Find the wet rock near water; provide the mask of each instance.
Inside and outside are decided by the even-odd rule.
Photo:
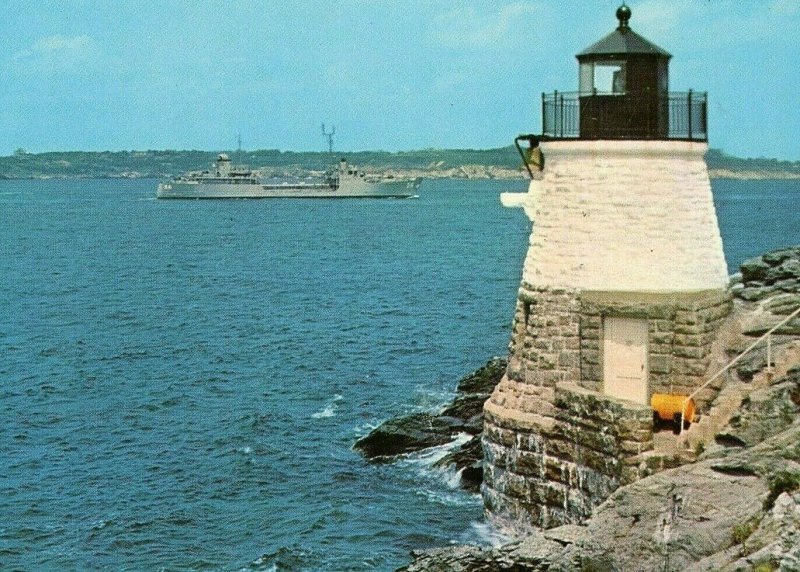
[[[417,413],[388,420],[354,444],[354,448],[373,461],[386,461],[398,455],[414,452],[449,443],[460,433],[469,433],[473,438],[438,462],[439,466],[455,466],[461,473],[462,486],[475,492],[479,489],[483,474],[480,435],[483,429],[483,404],[505,373],[507,362],[501,358],[495,358],[459,381],[457,388],[457,394],[453,402],[438,413]]]
[[[483,454],[482,445],[480,437],[474,437],[454,451],[446,455],[434,465],[438,467],[443,467],[454,466],[461,474],[461,486],[468,491],[478,493],[483,479]]]
[[[354,446],[368,458],[389,457],[437,446],[450,442],[456,434],[464,430],[464,422],[452,417],[435,415],[428,413],[416,413],[407,416],[388,420],[365,437],[358,440]]]

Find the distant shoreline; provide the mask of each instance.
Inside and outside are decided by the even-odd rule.
[[[748,170],[738,171],[727,169],[709,169],[709,176],[713,179],[727,179],[750,180],[791,180],[800,179],[800,173],[785,171],[777,171],[773,172],[767,171],[750,171]]]
[[[317,177],[343,158],[362,171],[400,178],[526,180],[527,176],[517,150],[512,146],[491,149],[431,149],[395,152],[377,151],[323,152],[295,152],[276,149],[228,152],[235,163],[249,165],[268,176],[277,177]],[[193,150],[172,150],[28,153],[21,149],[10,156],[0,157],[0,179],[145,179],[168,179],[189,171],[209,169],[217,157],[218,152]],[[718,149],[709,149],[705,157],[711,179],[766,180],[800,180],[800,161],[779,161],[775,159],[733,157]]]
[[[474,165],[465,165],[448,169],[376,169],[370,171],[391,175],[395,178],[452,179],[477,180],[528,180],[527,174],[517,170],[499,167],[489,167]],[[142,173],[122,173],[118,174],[94,175],[88,174],[56,174],[25,176],[7,176],[0,174],[0,180],[78,180],[101,179],[129,179],[133,180],[150,179],[161,180],[170,178],[174,175],[164,175],[160,176]],[[745,180],[800,180],[800,173],[788,171],[766,171],[719,169],[709,168],[709,176],[712,179]],[[308,176],[315,176],[314,172],[310,171],[303,173]],[[296,177],[296,172],[291,174]]]

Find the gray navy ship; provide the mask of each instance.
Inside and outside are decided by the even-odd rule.
[[[245,167],[232,165],[230,158],[224,153],[219,155],[213,169],[209,171],[192,171],[158,185],[157,198],[170,199],[224,199],[247,198],[405,198],[414,196],[421,182],[421,178],[407,179],[396,179],[367,174],[354,168],[344,159],[334,168],[328,171],[320,181],[312,183],[268,180],[263,178],[259,172]]]

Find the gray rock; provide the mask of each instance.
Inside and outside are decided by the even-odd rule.
[[[437,416],[427,413],[417,413],[408,416],[392,419],[386,422],[355,443],[354,448],[362,453],[368,458],[378,458],[398,455],[444,444],[450,442],[456,434],[463,429],[463,422],[455,418]]]
[[[771,313],[779,315],[788,315],[799,307],[800,307],[800,294],[782,294],[773,297],[769,301],[765,303],[765,309],[769,310]]]
[[[761,300],[776,292],[800,292],[800,246],[796,246],[773,251],[744,261],[741,266],[741,280],[731,280],[731,292],[734,296],[747,301],[756,301]]]
[[[747,286],[735,292],[734,293],[740,298],[747,301],[757,301],[766,297],[774,291],[774,287],[747,287]]]
[[[794,259],[789,259],[780,264],[779,266],[769,269],[766,273],[765,281],[771,285],[780,280],[789,279],[795,279],[800,276],[800,260]]]
[[[800,257],[800,248],[796,247],[790,247],[769,252],[761,256],[761,258],[764,262],[772,266],[778,265],[788,259]]]
[[[800,413],[800,367],[794,367],[787,374],[768,387],[754,391],[746,398],[736,415],[732,417],[727,426],[720,433],[724,436],[716,442],[727,440],[732,443],[739,442],[747,446],[752,446],[765,440],[783,430],[793,423]]]
[[[456,450],[446,455],[434,465],[438,467],[445,467],[454,466],[457,471],[460,471],[460,483],[463,488],[472,492],[479,492],[481,484],[483,480],[483,453],[480,437],[474,437],[462,445]]]
[[[460,380],[457,387],[457,391],[461,393],[474,394],[491,394],[497,384],[504,374],[507,366],[507,360],[502,358],[495,357],[487,362],[485,365]]]
[[[764,280],[770,267],[760,256],[755,258],[747,259],[740,266],[742,277],[744,283],[755,281]]]

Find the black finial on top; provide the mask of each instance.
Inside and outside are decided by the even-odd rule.
[[[624,3],[618,8],[616,12],[616,17],[620,20],[619,29],[625,29],[629,27],[628,23],[632,13],[630,8]]]

